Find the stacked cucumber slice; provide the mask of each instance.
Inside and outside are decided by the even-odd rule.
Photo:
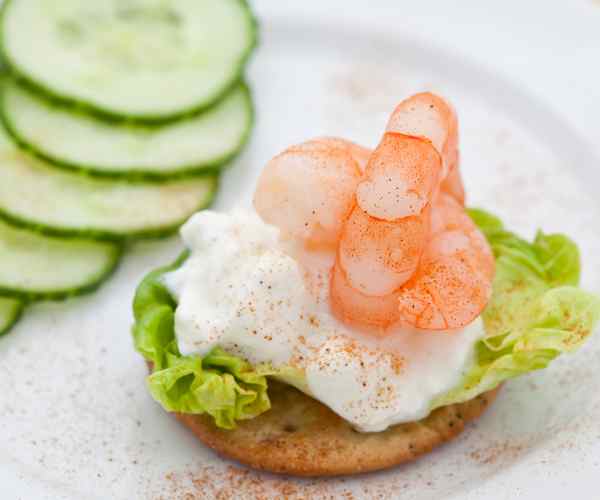
[[[0,184],[0,216],[14,224],[34,229],[49,235],[91,237],[111,240],[136,237],[163,236],[172,232],[193,213],[209,204],[216,189],[217,179],[215,175],[197,176],[160,182],[137,181],[133,182],[126,179],[112,179],[71,173],[57,168],[50,163],[39,160],[21,151],[0,132],[0,173],[2,177]]]
[[[5,126],[20,145],[35,155],[60,167],[75,171],[91,172],[100,176],[159,180],[205,173],[217,170],[237,153],[250,129],[252,118],[252,110],[249,92],[241,83],[212,108],[202,113],[160,126],[123,122],[119,123],[109,122],[54,104],[14,81],[9,81],[4,85],[1,107]]]
[[[162,122],[208,108],[222,97],[241,77],[244,64],[255,43],[255,24],[246,4],[241,0],[108,0],[100,2],[85,0],[5,0],[2,27],[2,43],[5,61],[18,74],[34,86],[63,101],[79,103],[105,116]]]
[[[60,299],[92,290],[108,275],[114,270],[120,255],[120,246],[109,242],[79,239],[52,238],[0,222],[0,238],[2,242],[0,249],[0,293],[4,296],[27,300]]]
[[[8,332],[21,316],[23,308],[23,302],[13,298],[0,297],[0,336]]]
[[[0,21],[0,50],[6,70],[0,78],[0,332],[4,333],[17,321],[25,305],[33,300],[58,300],[93,290],[115,269],[125,243],[133,239],[171,235],[192,213],[209,205],[217,189],[219,171],[242,150],[253,124],[253,105],[243,78],[244,66],[256,42],[256,24],[245,0],[109,0],[101,3],[84,0],[5,0]]]

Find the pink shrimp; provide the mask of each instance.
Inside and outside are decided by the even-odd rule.
[[[459,167],[458,134],[458,120],[455,112],[451,105],[438,96],[428,92],[414,95],[400,103],[392,114],[387,126],[387,131],[400,133],[411,136],[424,138],[430,141],[441,156],[443,161],[443,178],[441,190],[450,194],[464,206],[465,194]]]
[[[442,98],[429,92],[423,92],[415,95],[401,102],[392,113],[386,129],[387,132],[394,132],[414,137],[424,138],[431,142],[434,147],[442,157],[443,163],[443,173],[442,178],[444,178],[453,165],[457,163],[456,159],[458,144],[458,121],[454,109]]]
[[[368,296],[384,296],[396,290],[412,276],[417,268],[429,234],[429,213],[408,217],[394,221],[376,219],[370,216],[357,205],[354,208],[344,226],[338,250],[339,264],[344,271],[349,284],[358,291]]]
[[[432,237],[423,255],[419,268],[415,274],[399,291],[398,299],[402,323],[408,324],[420,329],[438,330],[443,329],[454,329],[466,326],[478,316],[487,304],[491,295],[494,272],[494,260],[493,255],[485,239],[465,212],[462,206],[449,195],[441,193],[432,210]]]
[[[292,252],[304,268],[307,281],[320,288],[331,267],[329,295],[332,310],[339,319],[355,326],[365,326],[376,335],[385,335],[397,324],[428,330],[456,329],[467,325],[480,313],[489,300],[494,272],[494,260],[488,244],[464,210],[464,189],[459,169],[458,124],[454,111],[443,99],[425,92],[402,102],[393,113],[381,142],[374,151],[343,139],[323,137],[289,148],[269,162],[260,177],[254,201],[257,212],[267,222],[278,226],[287,237],[303,245]],[[327,257],[325,268],[316,266],[311,256],[322,254]]]
[[[254,198],[254,204],[257,212],[265,221],[280,228],[283,233],[298,239],[307,247],[322,248],[333,248],[339,240],[343,223],[347,218],[354,204],[354,194],[361,176],[361,170],[349,151],[345,140],[343,146],[326,140],[313,140],[290,148],[274,158],[265,166],[258,183]]]
[[[343,273],[344,280],[338,279],[333,282],[331,295],[341,301],[348,297],[355,310],[359,297],[368,298],[370,309],[383,304],[385,311],[389,309],[390,297],[416,273],[429,236],[430,206],[440,189],[444,174],[442,162],[457,162],[457,127],[454,113],[444,101],[430,94],[417,96],[401,103],[392,116],[387,132],[369,160],[365,173],[365,179],[359,185],[357,191],[357,205],[344,226],[338,252],[338,265]],[[350,294],[349,289],[354,289],[355,295]],[[344,309],[338,305],[337,311]]]
[[[398,292],[383,296],[368,296],[356,290],[349,282],[338,260],[335,264],[332,272],[330,290],[330,304],[332,311],[337,318],[350,325],[367,327],[369,334],[384,336],[389,326],[397,322],[400,318],[400,311],[398,305]]]
[[[358,205],[371,216],[383,220],[392,221],[406,217],[419,215],[430,203],[438,191],[441,180],[441,158],[429,141],[425,139],[387,131],[369,160],[364,177],[358,186],[356,193]]]

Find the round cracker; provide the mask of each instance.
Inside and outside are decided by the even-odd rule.
[[[240,422],[235,430],[225,430],[216,427],[211,416],[204,415],[174,414],[204,443],[225,457],[236,460],[251,467],[275,473],[309,477],[346,475],[377,471],[411,461],[459,435],[464,429],[466,423],[479,417],[494,400],[499,389],[485,393],[467,402],[439,408],[419,422],[400,424],[380,433],[358,433],[348,423],[323,404],[290,386],[269,380],[269,392],[272,408],[258,417]]]

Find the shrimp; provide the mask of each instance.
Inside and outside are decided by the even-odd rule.
[[[417,268],[429,235],[429,214],[408,217],[394,221],[376,219],[370,216],[357,205],[354,208],[344,226],[338,250],[339,264],[344,271],[349,284],[363,294],[371,296],[384,296],[396,290],[412,276]]]
[[[366,213],[375,218],[392,221],[406,217],[419,215],[430,203],[437,193],[441,180],[441,157],[428,140],[393,132],[387,132],[369,159],[365,174],[356,191],[357,203]]]
[[[399,321],[400,317],[400,311],[398,305],[398,292],[382,296],[368,296],[356,290],[349,282],[338,260],[333,267],[330,288],[330,307],[335,316],[342,321],[348,324],[367,327],[369,333],[379,336],[385,335],[389,326]]]
[[[485,239],[457,201],[448,195],[441,193],[433,208],[432,221],[432,237],[426,248],[416,273],[399,291],[398,300],[401,322],[422,329],[436,330],[461,328],[473,321],[483,310],[491,296],[494,273],[494,257]]]
[[[443,161],[443,172],[442,179],[446,176],[456,162],[458,143],[458,123],[457,116],[453,108],[442,98],[429,92],[423,92],[415,95],[401,102],[396,108],[392,114],[387,125],[386,131],[427,139],[431,143],[441,156]]]
[[[332,311],[339,319],[354,326],[364,327],[377,336],[387,335],[395,324],[433,331],[465,327],[483,310],[491,295],[494,267],[493,255],[485,239],[464,210],[464,189],[459,167],[458,124],[454,111],[444,100],[430,93],[422,93],[402,102],[392,114],[380,143],[374,151],[343,139],[322,137],[291,147],[270,161],[261,174],[254,199],[255,208],[264,221],[280,228],[285,241],[291,242],[290,251],[304,268],[308,289],[318,295],[329,275],[329,298]]]
[[[313,140],[290,148],[274,158],[266,165],[259,179],[254,198],[254,205],[257,212],[265,222],[279,227],[283,234],[299,239],[306,247],[323,248],[334,248],[339,239],[343,225],[354,205],[355,191],[361,177],[361,169],[350,153],[346,145],[342,146],[321,140]]]
[[[411,136],[424,138],[430,141],[441,156],[443,162],[441,190],[450,194],[464,206],[465,194],[459,167],[458,134],[458,120],[454,109],[443,99],[431,93],[419,93],[400,103],[393,112],[387,126],[387,131],[400,133]]]

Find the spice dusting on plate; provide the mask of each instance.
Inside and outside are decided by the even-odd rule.
[[[172,472],[165,475],[165,488],[152,500],[202,500],[206,499],[227,500],[242,499],[265,500],[277,499],[290,500],[312,499],[321,500],[337,498],[345,500],[354,500],[358,498],[350,490],[338,487],[344,480],[310,480],[300,481],[277,477],[233,466],[219,467],[211,465],[207,465],[193,472],[180,473]],[[378,495],[379,498],[388,498],[383,496]]]

